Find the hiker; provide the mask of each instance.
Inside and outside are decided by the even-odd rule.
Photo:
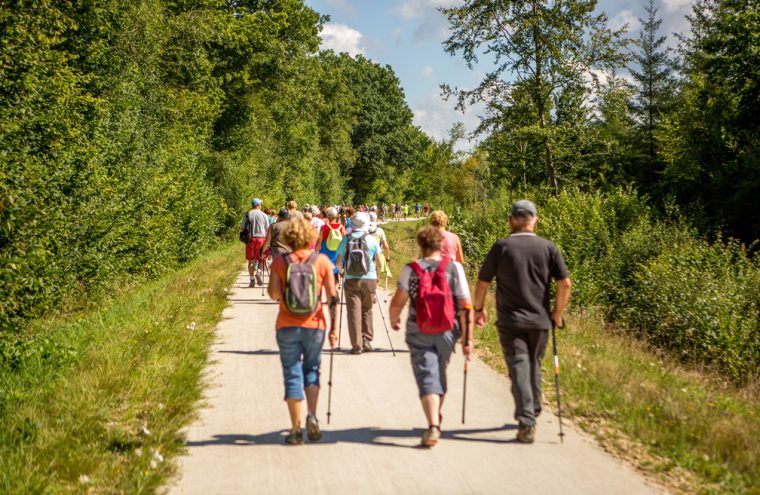
[[[419,202],[414,205],[415,218],[419,219],[420,213],[422,209],[422,206]]]
[[[343,238],[338,248],[337,266],[344,277],[344,288],[349,331],[352,348],[350,352],[354,354],[373,351],[371,343],[373,339],[373,304],[377,287],[377,275],[375,259],[380,251],[379,245],[375,238],[368,234],[369,216],[363,212],[358,212],[351,218],[352,231]],[[343,267],[343,259],[347,260],[344,271]]]
[[[524,443],[534,443],[537,419],[542,409],[541,396],[541,364],[547,344],[549,329],[562,326],[563,314],[569,300],[571,291],[571,281],[563,259],[557,247],[551,242],[536,235],[535,229],[538,218],[535,205],[526,199],[513,204],[509,211],[510,235],[495,242],[485,259],[480,270],[474,298],[475,323],[482,328],[488,319],[484,304],[491,281],[496,277],[497,287],[496,292],[497,328],[502,349],[512,383],[511,390],[516,407],[514,416],[518,423],[517,441]],[[557,291],[553,312],[550,307],[550,288],[551,278],[555,281]]]
[[[448,218],[444,211],[436,210],[430,216],[430,225],[440,229],[443,236],[441,251],[443,256],[463,264],[464,263],[463,250],[459,236],[451,232],[446,230],[448,223]]]
[[[289,220],[293,220],[297,218],[303,218],[302,212],[298,210],[298,205],[296,201],[292,200],[287,203],[287,207],[289,214]]]
[[[428,216],[430,212],[430,205],[427,203],[425,203],[425,204],[423,207],[424,216]]]
[[[440,230],[432,226],[426,226],[418,229],[417,242],[420,249],[420,258],[405,266],[399,275],[396,292],[390,304],[390,320],[393,329],[397,331],[401,328],[400,317],[406,302],[411,299],[406,325],[406,342],[410,351],[411,363],[419,391],[419,395],[428,426],[421,439],[421,444],[428,447],[434,446],[440,437],[442,416],[441,411],[447,389],[446,370],[451,355],[461,334],[463,355],[468,360],[473,350],[473,322],[469,288],[462,265],[441,255],[443,236]]]
[[[346,235],[345,228],[340,224],[337,211],[333,206],[325,210],[325,216],[327,220],[324,224],[317,240],[316,250],[328,257],[334,266],[334,275],[338,274],[337,260],[338,258],[338,248],[344,236]]]
[[[383,228],[379,227],[377,222],[378,222],[377,214],[374,211],[369,214],[369,222],[367,232],[374,237],[380,246],[384,258],[380,264],[381,268],[381,272],[384,271],[385,266],[385,262],[390,262],[390,250],[388,240]]]
[[[292,250],[284,241],[284,239],[282,235],[290,220],[289,217],[289,212],[285,207],[279,211],[277,222],[270,227],[267,236],[263,249],[271,249],[271,254],[274,256],[288,253]]]
[[[249,283],[249,287],[255,287],[256,284],[263,285],[263,247],[266,239],[269,226],[269,221],[267,215],[261,210],[262,200],[258,198],[255,198],[251,201],[252,209],[248,211],[244,217],[243,223],[240,231],[247,230],[250,236],[250,240],[246,245],[246,252],[247,266],[250,279]]]
[[[344,225],[346,233],[349,234],[352,232],[352,219],[355,213],[354,208],[350,207],[346,207],[344,210]]]
[[[291,429],[284,441],[291,446],[304,443],[301,428],[301,411],[304,397],[307,403],[306,429],[309,441],[318,441],[321,437],[316,411],[320,386],[320,373],[321,355],[327,327],[320,297],[314,297],[325,291],[328,302],[330,317],[329,343],[333,349],[336,342],[336,311],[338,300],[331,262],[323,255],[309,251],[308,246],[314,241],[315,232],[310,223],[303,219],[289,220],[282,234],[283,241],[292,252],[276,258],[272,264],[272,276],[269,283],[268,292],[270,299],[279,300],[279,311],[276,322],[276,336],[283,373],[286,400],[291,422]]]

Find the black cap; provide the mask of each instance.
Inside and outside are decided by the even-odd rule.
[[[288,219],[289,217],[289,210],[286,208],[282,208],[279,212],[278,214],[279,218],[284,219]]]

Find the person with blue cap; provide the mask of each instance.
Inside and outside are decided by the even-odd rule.
[[[267,237],[267,233],[269,226],[269,220],[266,214],[261,210],[262,200],[258,198],[255,198],[251,201],[252,209],[247,212],[245,216],[241,227],[241,231],[247,230],[251,239],[246,245],[246,257],[250,279],[249,287],[255,287],[256,284],[263,285],[263,263],[262,248]]]

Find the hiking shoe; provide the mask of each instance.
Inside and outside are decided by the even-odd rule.
[[[362,353],[362,349],[359,347],[353,347],[350,352],[351,354],[358,355]]]
[[[307,417],[306,423],[308,439],[311,441],[318,441],[321,439],[322,435],[320,430],[318,421],[315,415],[310,413]]]
[[[518,431],[516,438],[518,442],[528,444],[534,443],[535,439],[536,426],[520,425]]]
[[[439,426],[431,426],[423,433],[421,441],[421,445],[428,447],[436,446],[441,434]]]
[[[373,348],[369,340],[365,340],[363,343],[362,350],[365,352],[372,352],[373,350]]]
[[[253,278],[251,278],[248,287],[250,288],[255,287],[256,282],[255,281]]]
[[[262,286],[263,284],[263,276],[261,272],[262,271],[258,271],[255,276],[255,280],[258,285]]]
[[[303,436],[301,430],[293,431],[291,430],[285,439],[285,443],[289,445],[299,445],[303,444]]]

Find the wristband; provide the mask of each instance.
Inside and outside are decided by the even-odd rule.
[[[480,308],[473,308],[475,312],[482,312],[484,308],[482,307]]]

